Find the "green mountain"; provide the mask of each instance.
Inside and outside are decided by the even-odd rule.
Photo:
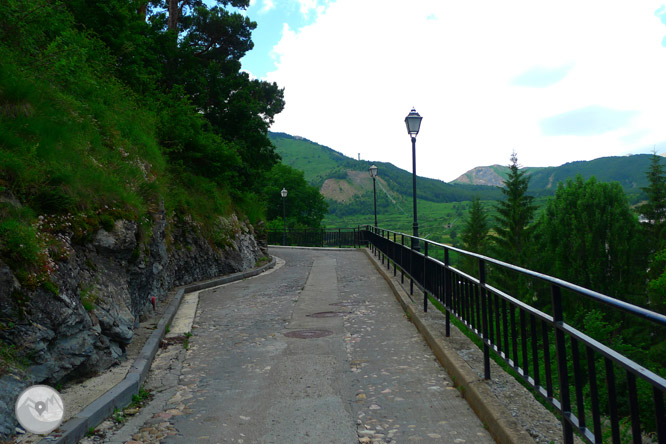
[[[281,133],[269,133],[269,137],[275,146],[284,163],[303,171],[308,182],[318,187],[327,199],[338,202],[347,202],[357,196],[372,190],[372,182],[367,171],[372,164],[378,167],[379,174],[378,179],[386,193],[397,199],[412,198],[412,173],[401,169],[388,162],[358,160],[348,157],[337,151],[304,138]],[[494,200],[500,198],[501,194],[497,189],[476,185],[451,184],[436,179],[417,177],[417,191],[419,199],[435,202],[459,202],[471,200],[476,194],[485,200]]]
[[[307,181],[320,189],[329,204],[329,213],[323,223],[329,227],[352,226],[374,222],[373,185],[367,169],[373,164],[378,166],[377,189],[377,212],[380,226],[399,231],[411,232],[412,220],[412,174],[387,162],[358,160],[307,139],[282,133],[269,133],[269,137],[280,155],[284,163],[303,171]],[[417,184],[419,224],[422,236],[445,242],[454,242],[473,196],[478,196],[491,214],[494,210],[493,202],[503,197],[499,189],[508,169],[506,166],[494,165],[487,167],[478,167],[469,171],[451,183],[447,183],[440,180],[418,177]],[[651,155],[635,155],[622,157],[607,157],[589,161],[571,162],[558,167],[537,168],[528,166],[524,169],[531,175],[530,193],[537,197],[537,204],[541,204],[555,191],[557,183],[580,174],[585,178],[594,176],[600,181],[619,181],[633,204],[645,198],[641,188],[647,184],[645,175]]]
[[[604,157],[588,161],[580,161],[570,162],[557,167],[525,167],[526,172],[531,176],[530,183],[530,192],[536,196],[544,196],[551,195],[556,188],[558,183],[574,177],[579,174],[586,179],[593,176],[602,182],[611,182],[615,181],[621,184],[631,201],[637,201],[644,197],[641,188],[647,186],[646,170],[648,170],[651,154],[639,154],[627,156]],[[484,167],[476,167],[456,179],[451,183],[500,186],[508,171],[508,166],[493,165]]]
[[[355,197],[372,190],[372,183],[367,169],[374,163],[379,169],[379,180],[384,187],[384,191],[395,199],[412,199],[412,174],[386,162],[358,160],[304,138],[281,133],[269,133],[270,138],[285,163],[304,172],[306,180],[313,185],[317,186],[328,200],[346,204]],[[649,167],[650,153],[618,157],[605,157],[589,161],[575,161],[556,167],[525,167],[525,171],[530,175],[530,192],[537,197],[553,195],[558,183],[581,174],[585,179],[594,176],[601,182],[618,181],[633,203],[644,197],[641,188],[647,185],[645,173]],[[473,168],[450,183],[435,179],[417,177],[417,191],[419,199],[434,202],[467,202],[477,195],[483,200],[496,200],[502,197],[496,187],[501,186],[508,170],[507,166],[493,165]]]

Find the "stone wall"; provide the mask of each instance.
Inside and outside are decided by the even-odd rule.
[[[158,305],[172,287],[252,268],[260,257],[268,254],[255,240],[253,227],[234,216],[219,220],[216,245],[226,245],[220,248],[201,235],[196,223],[185,220],[177,223],[168,221],[163,212],[154,215],[149,239],[143,240],[138,224],[133,221],[117,220],[111,231],[100,229],[86,245],[71,245],[71,233],[64,233],[64,238],[69,241],[67,258],[58,262],[51,279],[58,287],[57,293],[41,287],[35,290],[23,289],[10,269],[0,261],[0,319],[6,328],[0,328],[0,338],[5,344],[13,346],[32,361],[32,365],[21,371],[14,369],[0,371],[0,440],[13,434],[18,423],[14,419],[14,402],[21,390],[30,385],[42,383],[54,386],[67,380],[93,375],[106,369],[123,359],[126,346],[132,341],[134,327],[151,306],[152,297]]]

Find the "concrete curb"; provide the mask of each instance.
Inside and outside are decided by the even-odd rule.
[[[400,284],[381,264],[368,249],[363,249],[375,267],[390,286],[396,298],[433,351],[436,357],[452,378],[455,385],[497,442],[501,444],[516,444],[535,443],[534,439],[521,427],[508,410],[492,392],[484,380],[478,377],[465,361],[457,354],[455,350],[439,337],[424,321],[422,313],[422,306],[417,306]]]
[[[54,439],[48,437],[40,440],[38,444],[72,444],[76,443],[87,434],[91,427],[95,427],[112,414],[116,408],[120,409],[128,405],[132,400],[132,396],[138,393],[146,378],[161,341],[165,334],[167,325],[171,323],[178,309],[184,294],[233,282],[255,276],[275,266],[276,260],[273,256],[270,263],[254,269],[217,278],[178,288],[177,292],[155,329],[148,339],[123,380],[94,401],[60,427],[59,436]]]

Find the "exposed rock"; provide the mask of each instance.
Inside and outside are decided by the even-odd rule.
[[[172,287],[252,268],[263,253],[254,237],[254,230],[248,223],[239,221],[235,215],[220,220],[214,243],[202,236],[197,225],[189,220],[169,221],[162,211],[154,215],[150,239],[142,240],[139,226],[135,221],[116,220],[112,232],[100,228],[86,245],[71,245],[72,253],[59,262],[50,280],[58,287],[57,295],[41,286],[35,290],[23,289],[9,267],[0,261],[0,340],[31,359],[33,364],[24,369],[0,369],[0,440],[15,433],[14,402],[21,390],[29,385],[41,383],[52,385],[75,378],[93,375],[115,364],[124,357],[126,345],[132,340],[134,328],[154,296],[158,303]],[[71,244],[72,233],[61,233]]]
[[[450,183],[456,183],[477,185],[498,186],[503,186],[504,179],[496,172],[499,170],[508,170],[508,168],[500,165],[493,165],[491,166],[477,167],[470,170]]]

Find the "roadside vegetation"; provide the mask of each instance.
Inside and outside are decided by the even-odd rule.
[[[41,288],[58,295],[59,290],[52,277],[60,262],[73,255],[75,246],[87,243],[100,228],[111,231],[119,219],[137,222],[141,243],[149,242],[155,220],[166,216],[168,233],[173,223],[183,221],[219,248],[227,247],[231,227],[219,219],[233,214],[256,225],[272,216],[267,203],[281,201],[274,171],[281,161],[268,137],[268,128],[284,106],[283,91],[277,84],[253,79],[241,69],[240,59],[252,48],[251,34],[257,25],[240,11],[249,5],[249,0],[231,0],[212,5],[199,1],[110,1],[7,0],[0,18],[0,219],[0,264],[8,265],[21,284],[22,292],[13,296],[19,302],[32,290]],[[318,226],[326,210],[323,201],[305,217],[303,223]],[[294,195],[310,192],[307,183],[295,181],[288,186]],[[0,342],[3,362],[12,361],[16,351]],[[85,309],[94,309],[95,294],[84,294]],[[13,320],[0,319],[0,334]],[[281,167],[292,175],[297,172]]]

